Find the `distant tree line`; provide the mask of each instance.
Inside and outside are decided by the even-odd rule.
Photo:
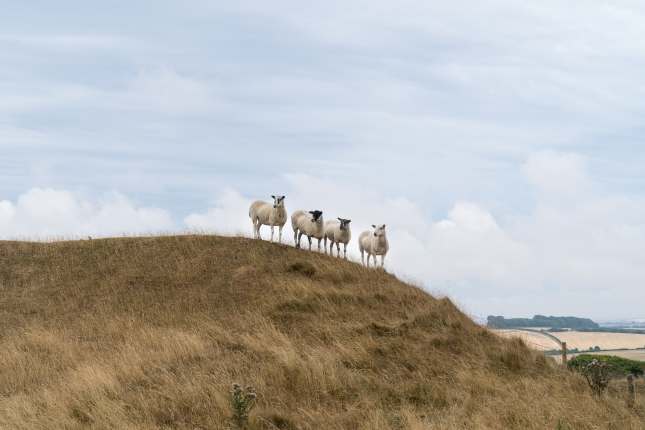
[[[532,318],[506,318],[502,316],[491,316],[487,316],[487,326],[493,328],[520,328],[543,327],[562,329],[566,328],[579,330],[582,329],[591,329],[596,330],[601,327],[592,320],[587,318],[550,316],[536,315]]]

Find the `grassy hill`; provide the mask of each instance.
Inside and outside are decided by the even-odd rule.
[[[530,351],[519,341],[502,340],[475,324],[446,299],[437,299],[381,271],[367,270],[355,264],[283,246],[239,238],[184,236],[176,237],[106,239],[45,244],[0,242],[0,429],[112,428],[117,429],[229,429],[231,411],[228,394],[233,381],[257,388],[257,405],[251,415],[251,429],[635,429],[644,427],[642,407],[630,412],[616,395],[595,401],[579,376],[555,366],[542,355]]]

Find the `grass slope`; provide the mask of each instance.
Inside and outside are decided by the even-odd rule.
[[[630,413],[620,398],[593,399],[580,377],[557,367],[518,341],[505,340],[474,324],[447,299],[439,300],[382,272],[293,248],[239,238],[184,236],[151,238],[127,238],[43,244],[0,242],[0,429],[114,428],[119,429],[228,429],[230,420],[229,391],[233,381],[256,387],[259,401],[252,414],[251,429],[616,429],[643,428],[642,408]]]

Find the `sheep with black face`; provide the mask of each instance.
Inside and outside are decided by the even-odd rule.
[[[361,261],[365,266],[364,255],[367,252],[367,267],[369,267],[370,256],[373,256],[374,265],[376,268],[376,256],[381,255],[381,267],[383,267],[385,257],[389,249],[389,245],[386,234],[385,228],[386,228],[385,224],[381,225],[372,225],[373,231],[365,231],[360,234],[359,239],[359,249],[361,253]]]
[[[318,239],[318,250],[320,253],[321,244],[324,234],[324,222],[321,210],[307,211],[298,210],[292,214],[291,219],[292,226],[294,233],[294,241],[296,245],[296,248],[300,248],[300,240],[303,235],[307,236],[309,243],[309,250],[311,250],[312,242],[312,238]]]
[[[330,241],[329,249],[330,255],[333,255],[333,248],[335,243],[337,250],[337,257],[340,257],[340,244],[344,244],[344,258],[347,259],[347,246],[351,238],[350,219],[337,218],[337,220],[330,220],[325,223],[324,234],[324,242],[325,254],[327,251],[327,241]]]
[[[286,224],[287,218],[287,213],[284,203],[285,197],[284,195],[278,196],[272,195],[273,204],[261,201],[256,201],[252,203],[249,209],[249,216],[253,224],[254,234],[254,238],[261,239],[260,228],[263,225],[267,225],[271,227],[271,242],[273,242],[274,232],[274,228],[276,225],[279,229],[279,243],[281,243],[282,233],[283,226]]]

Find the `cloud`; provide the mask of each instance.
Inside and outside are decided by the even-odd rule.
[[[69,191],[44,188],[33,188],[19,196],[15,202],[4,200],[0,201],[0,237],[7,239],[23,238],[30,239],[44,239],[64,237],[105,236],[161,232],[169,231],[176,228],[168,212],[162,209],[137,206],[120,193],[111,193],[97,200],[84,198]]]
[[[182,116],[204,114],[218,107],[213,94],[212,88],[196,79],[181,75],[171,68],[165,67],[141,70],[122,84],[119,89],[107,89],[95,86],[76,84],[62,84],[52,85],[44,82],[34,88],[26,89],[7,87],[4,96],[0,102],[0,111],[14,114],[43,111],[50,109],[90,108],[111,111],[135,111]]]
[[[120,93],[115,93],[112,101],[118,107],[125,109],[139,109],[161,113],[186,115],[207,112],[215,107],[214,101],[210,94],[212,89],[206,84],[201,82],[196,79],[180,75],[176,71],[169,68],[140,71],[127,85],[127,89]],[[106,98],[113,94],[107,93]]]
[[[584,160],[580,155],[572,153],[559,153],[551,151],[546,151],[532,154],[522,168],[523,172],[530,183],[546,196],[565,196],[569,198],[577,194],[587,192],[590,185],[590,179],[586,170],[586,164]]]
[[[236,191],[232,189],[224,189],[215,200],[214,206],[208,209],[203,213],[194,213],[189,215],[184,218],[184,223],[188,229],[193,230],[207,232],[214,232],[220,234],[249,236],[252,230],[250,220],[248,217],[248,210],[252,200],[242,196]]]
[[[122,49],[131,45],[135,42],[119,36],[95,34],[47,34],[43,35],[25,34],[5,34],[0,34],[0,44],[14,44],[23,47],[37,48],[47,50],[84,51],[102,49]]]

